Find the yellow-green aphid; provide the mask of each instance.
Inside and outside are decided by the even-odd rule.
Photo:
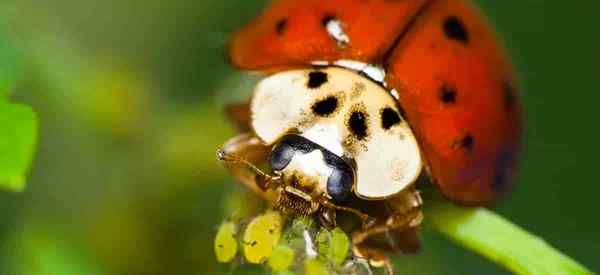
[[[295,253],[293,249],[288,246],[284,245],[279,245],[274,248],[270,257],[269,256],[268,264],[273,270],[278,272],[285,271],[290,267],[294,260]]]
[[[347,258],[350,247],[350,241],[347,235],[339,228],[335,228],[334,230],[330,231],[323,229],[318,233],[317,238],[317,243],[320,255],[324,256],[327,260],[331,261],[334,265],[339,267]]]
[[[261,263],[270,257],[274,247],[279,241],[281,237],[282,223],[282,217],[278,212],[270,211],[263,215],[254,218],[248,225],[243,237],[243,249],[246,260],[250,263]]]
[[[324,263],[315,258],[311,258],[313,259],[307,259],[304,263],[304,267],[305,275],[329,275],[329,272],[327,268]]]
[[[237,227],[235,223],[231,222],[225,222],[220,226],[215,239],[215,245],[214,247],[216,256],[218,261],[222,263],[226,263],[232,261],[236,254],[238,250],[238,244],[236,239]]]

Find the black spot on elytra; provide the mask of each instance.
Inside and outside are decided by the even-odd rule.
[[[468,150],[472,150],[475,144],[475,141],[472,135],[468,134],[462,139],[461,143],[461,147],[466,149]]]
[[[473,148],[475,144],[475,140],[473,136],[470,134],[466,134],[465,136],[457,140],[453,143],[454,146],[459,147],[466,150],[471,151]]]
[[[493,177],[492,186],[493,190],[499,192],[504,190],[509,182],[512,168],[513,168],[515,159],[514,154],[508,151],[504,150],[499,154],[496,164],[496,170]]]
[[[336,20],[337,20],[336,16],[329,14],[327,14],[322,18],[321,23],[323,27],[326,27],[331,21]]]
[[[348,125],[350,130],[355,137],[359,140],[365,139],[367,136],[367,119],[366,114],[360,111],[356,111],[352,112],[348,121]]]
[[[503,98],[504,104],[507,110],[512,110],[514,107],[516,100],[516,92],[514,87],[512,83],[508,81],[507,81],[503,83],[502,91],[503,89]]]
[[[469,34],[464,24],[458,17],[454,16],[449,16],[444,20],[443,25],[443,29],[445,34],[447,38],[459,41],[463,43],[469,43]]]
[[[328,81],[328,77],[327,73],[320,71],[314,71],[309,73],[309,78],[307,83],[307,87],[311,89],[315,89],[320,87],[322,85]]]
[[[277,21],[275,28],[278,35],[283,35],[287,27],[287,19],[284,18]]]
[[[392,108],[386,107],[381,112],[382,127],[387,130],[394,126],[398,124],[402,121],[398,113],[394,110]]]
[[[455,89],[450,87],[446,85],[443,85],[440,91],[440,99],[443,103],[448,104],[452,104],[456,103],[456,101],[457,93]]]
[[[338,106],[338,101],[336,97],[332,96],[330,96],[313,104],[312,109],[313,113],[319,116],[327,116],[333,114],[336,110]]]

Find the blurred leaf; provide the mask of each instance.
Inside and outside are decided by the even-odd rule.
[[[517,274],[530,275],[588,275],[595,274],[551,246],[544,241],[498,215],[484,208],[463,208],[441,200],[427,204],[429,205],[427,214],[428,220],[435,229],[461,245],[466,247]]]
[[[56,228],[46,223],[26,223],[19,226],[15,226],[15,232],[7,237],[0,246],[0,274],[23,274],[52,275],[56,274],[65,275],[74,275],[79,274],[94,275],[105,274],[92,258],[73,235],[65,234],[63,228]]]
[[[236,183],[233,183],[236,185],[232,188],[227,188],[232,190],[226,197],[223,204],[223,210],[224,215],[229,216],[229,220],[233,221],[237,221],[254,216],[264,209],[264,200],[260,199],[257,195],[249,190],[243,188]]]
[[[2,136],[0,139],[0,187],[14,191],[20,191],[24,188],[25,182],[25,176],[31,163],[37,138],[37,117],[30,107],[22,105],[0,102],[0,132]]]
[[[1,22],[0,24],[0,98],[10,94],[14,90],[16,83],[21,76],[23,71],[22,65],[19,61],[20,54],[15,46],[9,39],[2,29]]]
[[[215,253],[218,261],[222,263],[226,263],[231,261],[235,256],[237,252],[238,248],[237,240],[235,236],[237,232],[237,226],[232,222],[226,222],[220,226],[215,239]]]

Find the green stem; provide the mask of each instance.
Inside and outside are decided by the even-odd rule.
[[[484,208],[464,208],[440,200],[430,203],[426,211],[426,221],[436,230],[461,245],[483,256],[517,274],[526,275],[590,275],[594,273],[548,244],[542,239],[531,234],[495,213]]]

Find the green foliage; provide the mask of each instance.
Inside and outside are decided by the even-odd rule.
[[[77,275],[81,274],[92,275],[106,274],[106,272],[92,260],[93,258],[82,250],[74,236],[68,236],[60,232],[55,228],[43,228],[38,224],[26,224],[20,228],[20,231],[11,235],[9,241],[4,241],[0,247],[0,274],[26,274],[49,275],[55,274],[68,275]]]
[[[15,85],[17,81],[21,76],[23,71],[22,64],[19,62],[20,58],[20,53],[15,45],[8,39],[1,22],[0,23],[0,98],[13,92]]]
[[[0,102],[0,133],[2,133],[2,138],[0,138],[0,187],[12,191],[20,191],[24,188],[25,182],[25,177],[31,162],[37,140],[37,118],[32,109],[23,105],[11,104],[4,102]]]
[[[485,257],[517,274],[524,275],[589,275],[594,274],[578,263],[554,248],[544,241],[498,215],[484,208],[462,208],[441,200],[428,202],[427,220],[436,231],[440,232],[461,245]]]
[[[16,83],[22,72],[18,50],[4,31],[4,25],[0,21],[0,188],[13,191],[20,191],[24,188],[25,182],[25,175],[30,165],[33,155],[37,134],[37,119],[35,114],[29,107],[21,105],[5,102],[5,98],[14,90]]]

